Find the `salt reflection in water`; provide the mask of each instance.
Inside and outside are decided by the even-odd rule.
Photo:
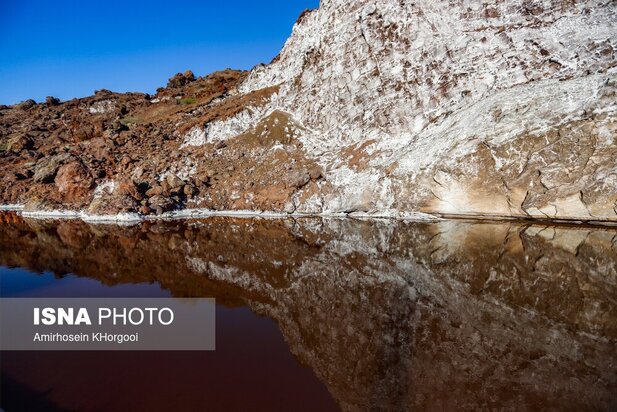
[[[228,389],[207,393],[193,387],[183,395],[191,401],[241,408],[238,397],[268,409],[286,408],[290,403],[307,409],[339,407],[344,410],[509,409],[608,410],[617,407],[614,395],[617,391],[617,229],[554,226],[550,227],[513,223],[475,223],[456,221],[425,223],[323,219],[275,220],[217,218],[184,222],[149,223],[128,227],[91,225],[78,221],[26,221],[15,215],[3,215],[6,222],[0,226],[0,265],[58,274],[71,273],[71,281],[97,282],[98,287],[83,286],[80,293],[96,290],[110,296],[137,283],[143,293],[215,297],[221,312],[245,311],[243,316],[221,322],[230,334],[250,340],[260,336],[279,336],[265,342],[258,356],[264,369],[272,367],[270,360],[291,352],[296,359],[281,361],[279,383],[256,393],[257,384],[240,379]],[[239,356],[246,349],[230,340],[227,347],[220,340],[210,362],[218,372],[240,377],[251,358]],[[77,408],[83,405],[56,387],[46,396],[57,404]],[[149,407],[167,406],[163,392],[155,392]],[[31,383],[46,391],[46,381],[22,377],[22,383]],[[140,398],[129,386],[123,393],[130,399]],[[66,293],[70,286],[62,286],[53,293]],[[134,357],[122,361],[139,366]],[[280,393],[291,390],[294,395],[286,398]],[[205,363],[201,375],[211,374]]]

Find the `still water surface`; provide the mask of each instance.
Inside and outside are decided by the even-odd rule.
[[[0,296],[138,297],[143,296],[214,297],[217,301],[217,351],[209,352],[1,352],[1,407],[7,411],[262,410],[570,410],[615,410],[617,402],[617,229],[504,223],[449,221],[430,223],[320,219],[280,220],[217,218],[180,222],[148,222],[133,226],[92,225],[77,221],[28,221],[14,214],[2,214],[0,228]]]

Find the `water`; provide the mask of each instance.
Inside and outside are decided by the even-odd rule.
[[[2,352],[2,407],[6,410],[409,410],[615,410],[617,402],[617,228],[608,228],[452,221],[432,223],[322,219],[276,220],[220,218],[182,222],[150,222],[135,226],[91,225],[78,221],[27,221],[14,214],[3,214],[0,229],[0,287],[2,296],[151,296],[214,297],[217,301],[217,350],[213,352]]]

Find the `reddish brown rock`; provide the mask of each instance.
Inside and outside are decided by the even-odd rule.
[[[316,180],[322,177],[323,175],[323,170],[320,166],[316,165],[310,168],[309,168],[308,172],[311,179]]]
[[[169,186],[170,189],[177,189],[184,185],[184,182],[177,176],[173,174],[171,174],[166,177],[166,181]]]
[[[287,186],[294,188],[300,188],[305,185],[309,182],[311,178],[309,172],[303,169],[290,174],[290,175],[287,181]]]
[[[53,182],[57,172],[60,166],[71,157],[67,154],[58,155],[49,157],[45,157],[41,159],[36,163],[33,178],[34,182],[49,183]]]
[[[30,109],[36,106],[36,102],[34,100],[30,99],[27,100],[17,105],[17,108],[25,111]]]
[[[67,199],[88,197],[93,183],[89,170],[79,161],[73,161],[59,168],[54,181],[60,193],[64,195]]]
[[[341,0],[330,0],[317,10],[303,15],[279,56],[269,65],[259,65],[250,73],[228,69],[198,79],[190,72],[176,74],[154,96],[100,90],[94,96],[66,101],[59,105],[27,103],[0,108],[0,202],[26,202],[38,196],[72,209],[84,206],[51,184],[59,167],[70,160],[78,161],[94,173],[97,185],[108,184],[120,190],[112,198],[91,192],[110,212],[151,205],[156,213],[173,208],[243,209],[311,213],[363,213],[393,216],[415,216],[420,213],[474,217],[509,217],[617,222],[617,180],[615,176],[616,109],[615,46],[610,35],[616,8],[612,2],[580,1],[537,5],[521,0],[469,7],[466,3],[383,0],[356,0],[353,7]],[[9,136],[26,133],[34,142],[30,150],[7,151]],[[121,188],[126,179],[141,183],[135,188]],[[439,21],[426,23],[428,15],[440,16]],[[32,178],[22,170],[33,168]]]
[[[139,213],[145,215],[149,215],[152,211],[152,209],[147,206],[144,205],[139,208]]]
[[[150,198],[151,197],[163,194],[163,189],[160,185],[156,185],[146,191],[146,196]]]
[[[183,73],[178,73],[168,80],[167,88],[178,88],[186,85],[191,82],[195,81],[195,76],[191,70],[188,70]]]
[[[12,152],[18,153],[24,150],[30,150],[33,146],[33,142],[31,138],[26,135],[21,134],[14,137],[9,140],[7,147],[8,150]]]
[[[142,200],[143,196],[140,191],[138,187],[132,179],[124,179],[118,183],[115,192],[116,195],[125,196],[129,196],[137,200]]]
[[[87,212],[94,215],[115,215],[119,213],[128,213],[137,211],[139,204],[133,197],[126,195],[114,195],[112,196],[94,199],[88,207]]]
[[[188,184],[183,187],[183,193],[187,196],[191,197],[195,195],[197,193],[197,189],[192,185]]]
[[[161,214],[164,212],[172,210],[174,208],[175,202],[168,197],[161,195],[157,195],[150,198],[149,201],[150,208],[154,210],[157,214]]]

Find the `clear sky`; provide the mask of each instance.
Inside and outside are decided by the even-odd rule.
[[[190,69],[198,76],[229,67],[248,69],[259,63],[267,63],[278,53],[291,31],[292,26],[303,9],[317,7],[320,0],[183,0],[179,1],[85,0],[0,0],[0,104],[12,104],[31,98],[40,101],[50,94],[65,100],[75,97],[83,97],[103,88],[121,92],[128,91],[153,92],[164,84],[173,74]]]

